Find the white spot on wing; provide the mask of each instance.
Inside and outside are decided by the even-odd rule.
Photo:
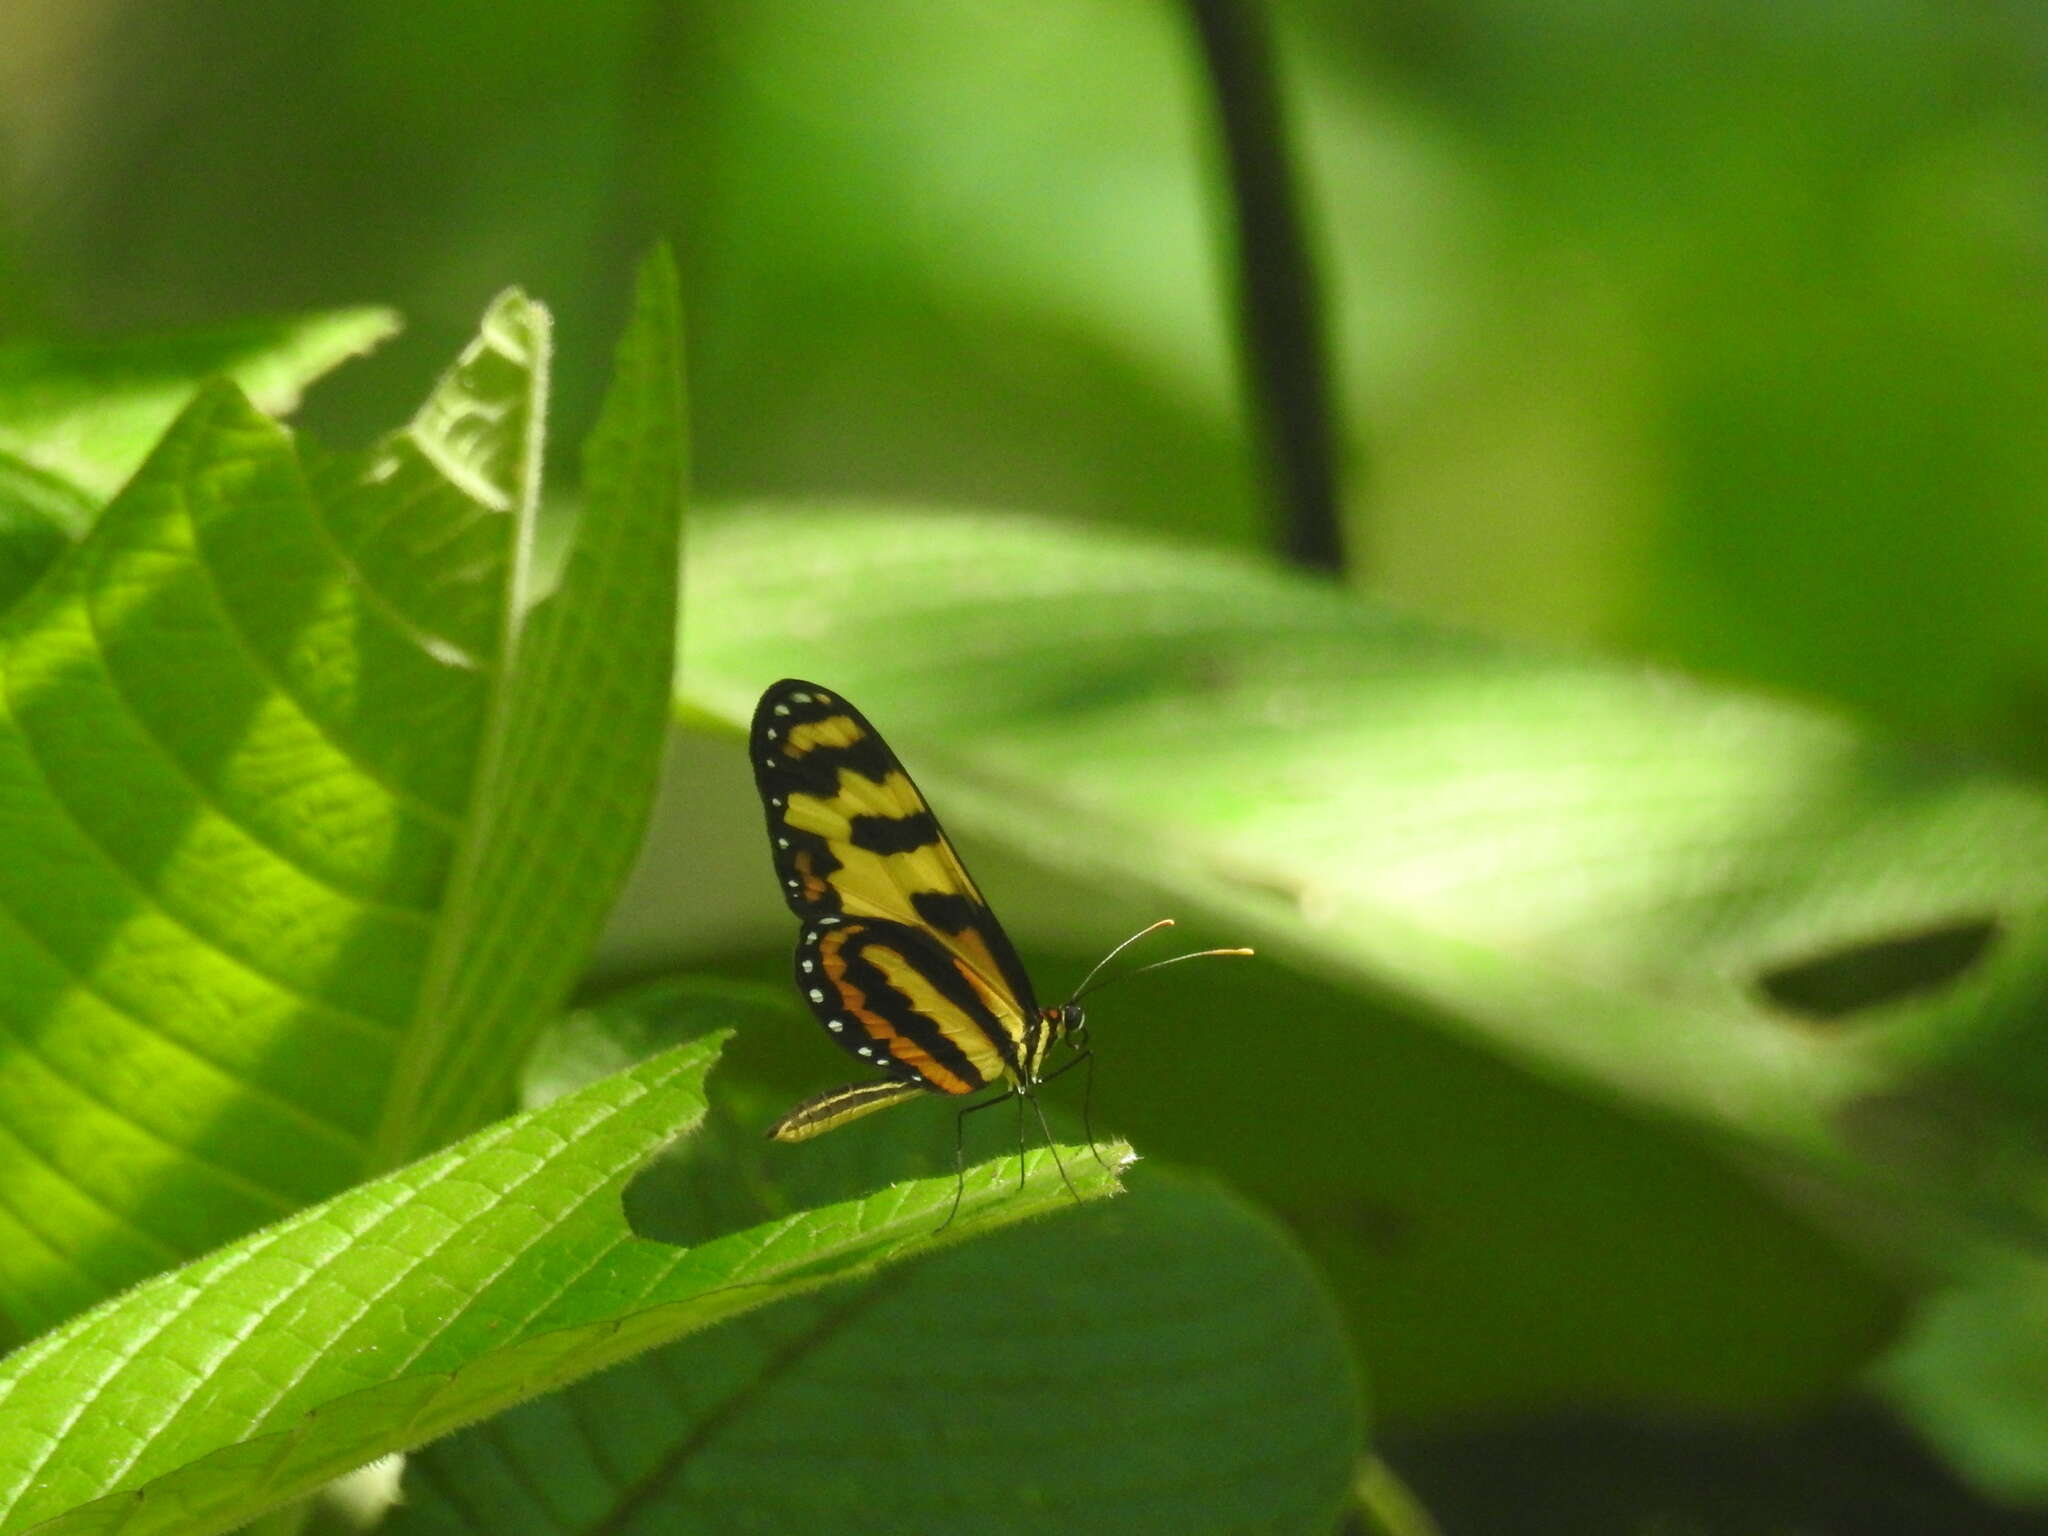
[[[824,999],[824,994],[822,990],[815,988],[809,990],[808,994],[812,1002],[817,1003],[821,1003]]]

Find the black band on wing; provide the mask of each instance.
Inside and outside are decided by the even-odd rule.
[[[864,993],[867,1010],[883,1018],[894,1032],[911,1040],[969,1091],[979,1090],[988,1080],[970,1059],[956,1035],[966,1036],[976,1043],[985,1040],[1008,1062],[1014,1050],[1003,1031],[965,982],[947,956],[920,933],[902,925],[875,922],[863,925],[861,933],[845,947],[846,979]],[[892,985],[881,968],[867,957],[866,950],[884,947],[902,956],[955,1010],[937,1017],[922,1011]],[[938,1082],[927,1079],[928,1086],[941,1087]],[[944,1087],[940,1091],[959,1092],[958,1088]],[[847,1044],[857,1054],[857,1041]]]
[[[920,919],[936,929],[948,934],[957,934],[977,925],[985,909],[967,897],[951,893],[933,892],[918,892],[912,898],[912,904]]]
[[[885,915],[928,925],[953,955],[971,966],[992,989],[1008,994],[1028,1031],[1035,1031],[1037,1011],[1030,981],[1006,934],[984,903],[942,828],[902,765],[864,716],[842,697],[813,683],[786,678],[765,691],[754,713],[749,748],[767,823],[779,889],[792,911],[807,922],[823,916]],[[788,822],[792,796],[818,799],[846,812],[846,832],[838,843]],[[848,792],[843,774],[891,786],[889,794],[902,808],[894,814],[877,814],[869,791]],[[897,877],[884,862],[931,848],[935,858],[915,864],[916,878],[883,888]],[[959,889],[927,890],[933,867],[951,871]],[[849,912],[847,891],[859,890],[860,904]]]
[[[936,819],[928,810],[913,815],[901,817],[858,815],[849,820],[849,839],[856,847],[882,854],[907,853],[937,842],[941,836]]]

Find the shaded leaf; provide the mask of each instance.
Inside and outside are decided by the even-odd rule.
[[[1759,988],[1777,1006],[1815,1019],[1828,1020],[1849,1016],[1952,983],[1980,962],[1997,937],[1997,923],[1980,917],[1916,933],[1877,939],[1784,963],[1764,971],[1758,978]]]
[[[0,610],[9,606],[31,587],[90,523],[95,508],[92,500],[75,486],[12,455],[0,451]]]

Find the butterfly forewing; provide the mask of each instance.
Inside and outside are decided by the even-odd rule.
[[[948,1094],[965,1094],[1005,1077],[1027,1078],[1040,1053],[1042,1023],[1021,963],[927,804],[893,752],[860,713],[835,694],[800,680],[785,680],[767,690],[755,712],[750,745],[779,882],[788,905],[804,923],[796,958],[798,988],[826,1029],[845,1049],[880,1068],[888,1077]]]

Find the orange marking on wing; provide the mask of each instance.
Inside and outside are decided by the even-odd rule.
[[[866,994],[845,977],[845,960],[840,952],[850,932],[840,928],[826,935],[819,944],[821,965],[847,1011],[851,1013],[873,1041],[885,1047],[895,1059],[921,1074],[932,1086],[951,1095],[968,1095],[976,1089],[937,1061],[914,1040],[897,1032],[886,1018],[868,1009]]]
[[[911,1007],[928,1019],[968,1060],[985,1081],[992,1081],[1008,1073],[999,1049],[980,1024],[969,1017],[962,1017],[958,1006],[944,997],[930,979],[898,951],[875,945],[867,950],[865,957],[881,971],[892,988],[908,1000]]]
[[[804,848],[796,853],[793,860],[793,866],[802,884],[802,891],[806,900],[819,901],[830,889],[829,882],[816,871],[810,850]]]

